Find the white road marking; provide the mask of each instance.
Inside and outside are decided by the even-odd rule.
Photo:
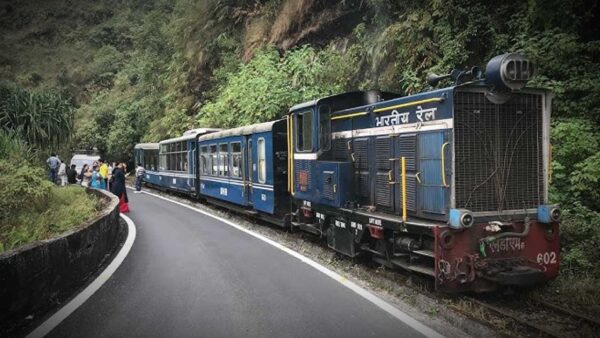
[[[136,228],[134,222],[128,217],[122,214],[119,215],[126,221],[128,228],[128,236],[123,246],[117,255],[113,260],[99,276],[79,294],[57,312],[49,318],[27,336],[28,338],[37,337],[42,337],[48,334],[96,292],[112,275],[126,258],[132,247],[136,237]]]
[[[416,331],[427,337],[445,337],[411,317],[397,308],[378,297],[372,293],[335,272],[305,256],[274,241],[262,235],[247,229],[231,221],[221,217],[213,215],[205,211],[171,199],[145,191],[142,193],[165,200],[192,210],[220,221],[230,226],[246,233],[275,247],[296,258],[323,273],[372,303],[392,316],[401,321]]]

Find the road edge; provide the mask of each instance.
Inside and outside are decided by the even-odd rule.
[[[152,193],[145,191],[141,191],[143,193],[184,207],[215,219],[252,236],[296,258],[312,267],[334,280],[338,282],[357,294],[375,305],[393,317],[401,321],[416,331],[427,337],[444,337],[444,336],[380,298],[371,292],[315,261],[273,240],[245,228],[229,220],[209,213],[205,211],[183,203]]]
[[[25,337],[34,338],[43,337],[48,334],[86,301],[112,276],[128,255],[132,247],[136,237],[136,230],[135,223],[127,216],[120,214],[120,216],[128,224],[128,234],[124,244],[113,260],[98,276],[94,281],[89,284],[86,288],[30,333]]]

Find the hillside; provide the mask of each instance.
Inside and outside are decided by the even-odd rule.
[[[103,0],[91,1],[58,0],[28,1],[0,1],[0,77],[25,88],[57,90],[73,98],[76,109],[76,133],[67,148],[97,148],[110,159],[130,159],[133,145],[140,141],[153,141],[177,135],[193,126],[227,127],[268,120],[281,116],[291,105],[323,95],[358,89],[378,89],[408,94],[427,89],[424,79],[428,72],[446,73],[454,67],[483,66],[491,56],[508,51],[523,51],[538,64],[537,75],[532,85],[551,89],[555,93],[552,138],[554,152],[552,199],[568,209],[563,228],[566,250],[563,254],[564,275],[587,276],[577,283],[590,283],[586,278],[600,277],[600,271],[595,263],[600,257],[595,249],[600,240],[600,27],[597,23],[600,7],[597,0],[504,1],[460,0],[446,1],[318,0],[171,0]]]

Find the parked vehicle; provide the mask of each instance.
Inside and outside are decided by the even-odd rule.
[[[89,166],[93,165],[94,162],[99,160],[100,156],[95,155],[79,154],[74,154],[70,162],[71,165],[75,164],[77,173],[79,175],[84,164],[88,164]]]

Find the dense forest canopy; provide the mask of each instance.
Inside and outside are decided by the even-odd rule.
[[[9,83],[5,87],[52,94],[57,104],[71,104],[75,118],[72,137],[57,139],[65,149],[96,148],[109,159],[130,159],[133,145],[140,141],[154,141],[175,136],[192,127],[228,127],[269,120],[282,116],[291,105],[325,95],[359,89],[377,89],[408,94],[428,89],[424,79],[429,72],[446,73],[454,67],[483,66],[492,56],[509,51],[522,51],[537,63],[537,75],[531,85],[550,89],[554,93],[552,142],[553,146],[552,200],[563,204],[567,211],[563,229],[565,244],[569,249],[564,255],[564,272],[600,274],[597,262],[600,256],[596,249],[600,241],[600,50],[599,1],[571,0],[488,1],[466,0],[387,1],[379,0],[204,0],[90,0],[86,1],[60,0],[40,1],[0,1],[0,77]]]

